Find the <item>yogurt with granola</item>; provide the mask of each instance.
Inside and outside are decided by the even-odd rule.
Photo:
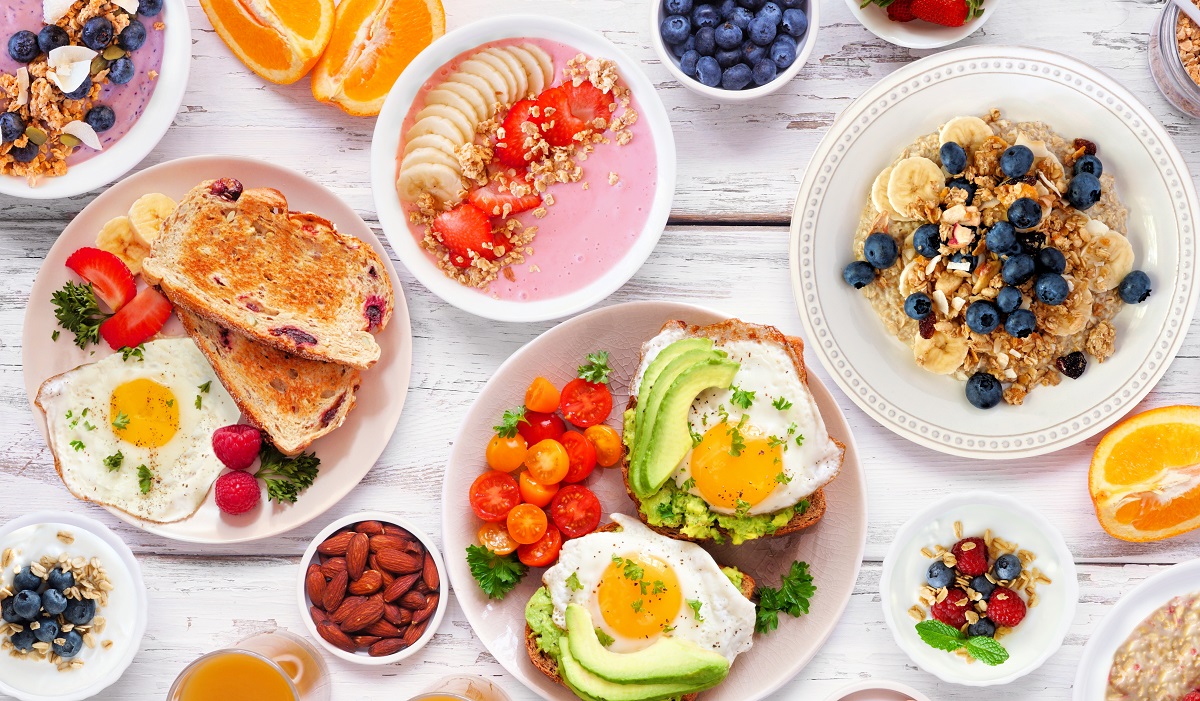
[[[1115,654],[1109,676],[1105,701],[1180,701],[1191,692],[1200,690],[1200,591],[1175,598],[1157,610],[1139,625]]]

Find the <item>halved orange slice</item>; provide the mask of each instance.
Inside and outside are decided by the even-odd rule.
[[[1173,406],[1151,410],[1125,420],[1109,431],[1096,448],[1089,472],[1089,490],[1100,524],[1113,537],[1132,542],[1157,541],[1200,528],[1200,406]]]
[[[372,116],[378,114],[388,93],[403,70],[417,54],[445,32],[445,16],[440,0],[342,0],[337,8],[334,31],[328,47],[312,74],[312,90],[315,97],[322,102],[332,102],[348,113],[359,116]]]
[[[237,57],[255,73],[274,83],[289,84],[298,80],[311,70],[327,46],[334,27],[334,0],[200,0],[201,5],[217,33]]]

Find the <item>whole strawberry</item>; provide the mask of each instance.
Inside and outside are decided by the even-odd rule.
[[[895,0],[887,6],[887,16],[891,21],[904,23],[912,21],[917,18],[912,9],[914,0]]]
[[[953,546],[952,553],[957,560],[956,569],[961,573],[970,577],[982,575],[988,570],[988,560],[986,544],[982,538],[974,537],[961,540]]]
[[[931,608],[931,615],[937,620],[955,628],[961,628],[967,621],[965,613],[970,609],[970,603],[966,594],[961,589],[953,588],[947,590],[947,596],[940,602],[935,603]]]
[[[1026,604],[1015,591],[1006,587],[999,587],[994,592],[988,602],[987,615],[996,625],[1012,628],[1020,624],[1026,614]]]
[[[982,13],[983,0],[914,0],[912,4],[912,12],[916,18],[932,23],[950,27],[962,27],[968,19],[973,19]]]

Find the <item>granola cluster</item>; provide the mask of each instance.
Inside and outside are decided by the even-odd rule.
[[[1180,57],[1185,69],[1194,82],[1200,85],[1200,27],[1182,12],[1180,12],[1176,27],[1176,41]],[[1200,5],[1196,0],[1191,0],[1196,4]]]

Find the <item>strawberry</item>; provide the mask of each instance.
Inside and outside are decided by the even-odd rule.
[[[607,122],[612,117],[615,98],[611,93],[605,93],[588,81],[583,81],[578,86],[570,82],[563,84],[562,89],[566,92],[570,111],[575,118],[584,121],[590,126],[596,128],[593,121],[599,117],[606,121],[604,127],[595,129],[602,132],[607,128]]]
[[[216,504],[221,511],[227,514],[234,515],[243,514],[256,506],[261,499],[261,492],[256,478],[249,473],[242,471],[232,471],[219,476],[214,485],[214,497]]]
[[[143,289],[114,315],[100,325],[99,332],[112,349],[116,350],[126,347],[133,348],[147,341],[161,330],[171,315],[172,306],[169,300],[153,287],[148,287]]]
[[[959,27],[964,25],[968,19],[975,16],[976,7],[982,3],[978,0],[913,0],[911,8],[912,15],[919,19],[936,24],[952,27]]]
[[[118,311],[137,294],[137,290],[133,275],[122,260],[112,253],[94,247],[83,247],[72,253],[66,262],[66,266],[92,285],[94,293],[114,311]]]
[[[531,149],[524,144],[528,137],[522,126],[530,121],[539,126],[542,121],[532,113],[537,104],[534,100],[524,99],[514,104],[506,116],[502,126],[505,136],[503,141],[498,141],[496,147],[496,157],[505,165],[512,168],[522,169],[526,168],[531,158]]]
[[[891,21],[903,23],[913,21],[916,17],[913,12],[912,7],[914,0],[893,0],[892,4],[887,5],[887,16]]]
[[[960,589],[952,588],[947,590],[947,596],[940,602],[934,604],[931,608],[931,615],[937,620],[955,628],[960,628],[967,623],[966,611],[971,609],[967,594]]]
[[[573,116],[570,105],[570,97],[563,86],[546,89],[538,98],[537,102],[541,110],[544,137],[551,145],[560,147],[569,145],[574,142],[574,135],[584,130],[589,126],[585,122]]]
[[[469,202],[491,216],[507,217],[509,214],[521,212],[534,208],[541,204],[541,197],[535,193],[519,197],[513,194],[496,182],[490,182],[485,186],[471,191],[468,196]]]
[[[219,428],[213,433],[212,444],[215,456],[230,470],[244,470],[250,467],[258,457],[261,446],[261,433],[257,428],[243,424],[237,424]]]
[[[956,569],[962,574],[972,577],[984,574],[988,569],[988,561],[987,548],[983,539],[975,537],[961,540],[953,546],[952,553],[957,560]]]
[[[457,206],[452,210],[439,214],[432,223],[432,228],[440,237],[443,244],[449,249],[452,264],[458,267],[469,267],[474,256],[489,260],[495,260],[496,256],[492,249],[495,243],[491,225],[487,215],[483,210],[473,204],[465,203]]]
[[[1006,587],[998,587],[988,601],[987,610],[987,615],[996,625],[1011,628],[1017,626],[1024,618],[1026,614],[1026,604],[1015,591]]]

